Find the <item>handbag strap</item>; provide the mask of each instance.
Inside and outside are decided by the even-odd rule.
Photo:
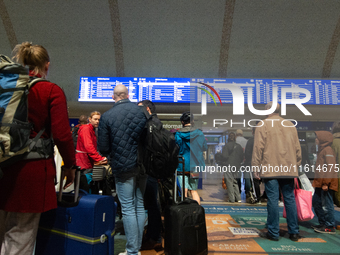
[[[294,178],[294,189],[300,189],[299,184],[297,178]]]

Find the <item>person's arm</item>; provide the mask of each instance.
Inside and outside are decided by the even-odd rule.
[[[50,109],[51,127],[51,131],[55,145],[56,145],[64,162],[66,180],[65,189],[73,183],[75,176],[75,169],[72,168],[76,163],[75,157],[75,153],[72,135],[69,131],[69,121],[67,109],[67,105],[66,98],[62,90],[59,86],[55,85],[51,88],[50,99]]]
[[[324,173],[323,174],[324,178],[322,178],[322,189],[326,192],[329,188],[331,184],[333,178],[337,178],[337,174],[335,171],[336,160],[334,156],[333,151],[330,146],[329,148],[326,148],[326,152],[324,154],[324,160],[325,164],[320,166],[321,170],[319,171]],[[327,172],[323,172],[324,169],[327,165]]]
[[[207,151],[208,149],[207,141],[206,140],[203,133],[202,134],[202,151]]]
[[[97,143],[99,152],[103,155],[108,157],[111,151],[111,147],[110,130],[107,124],[104,116],[102,116],[102,118],[99,123],[98,132],[98,139]]]
[[[63,167],[64,175],[66,178],[66,182],[64,186],[64,190],[65,189],[69,187],[74,182],[76,169],[74,168],[69,168]]]
[[[297,130],[295,128],[295,133],[296,133],[295,137],[296,145],[295,144],[296,148],[296,152],[297,166],[298,168],[301,164],[302,160],[301,145],[299,141]]]
[[[251,165],[256,167],[258,168],[257,171],[253,171],[253,174],[254,178],[259,179],[260,179],[260,175],[259,174],[262,158],[263,153],[265,145],[266,137],[266,130],[264,126],[260,127],[256,127],[255,131],[254,142],[252,157]]]
[[[70,167],[75,165],[75,153],[74,149],[72,136],[69,130],[69,121],[68,116],[66,99],[64,93],[61,88],[56,85],[55,84],[51,90],[50,99],[50,109],[51,127],[51,131],[55,145],[57,146],[62,158],[64,162],[65,167]]]
[[[221,158],[223,163],[226,164],[228,162],[229,158],[229,148],[228,150],[229,144],[227,143],[222,149],[222,153]]]
[[[239,149],[239,151],[240,163],[244,162],[245,156],[244,157],[244,152],[242,147],[240,144]]]
[[[247,166],[251,165],[252,153],[253,148],[253,144],[250,139],[247,142],[245,149],[245,165]]]

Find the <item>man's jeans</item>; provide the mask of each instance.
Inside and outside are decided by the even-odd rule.
[[[161,243],[161,236],[162,222],[159,202],[158,199],[158,181],[154,177],[148,176],[144,198],[145,208],[148,212],[148,224],[147,228],[146,237],[151,239],[159,243]]]
[[[288,234],[299,234],[299,230],[297,212],[295,199],[294,192],[294,181],[293,177],[288,179],[264,179],[265,185],[265,189],[267,197],[267,211],[268,215],[267,220],[267,225],[268,233],[274,238],[279,238],[279,204],[278,206],[279,198],[279,188],[281,188],[287,215],[286,219],[288,227]]]
[[[312,202],[314,210],[318,218],[319,222],[319,224],[324,226],[327,227],[332,227],[332,229],[335,225],[334,210],[333,199],[333,195],[334,191],[333,190],[323,191],[322,188],[315,188],[315,192],[314,193]]]
[[[138,175],[127,179],[116,177],[115,181],[116,185],[116,189],[119,200],[121,204],[122,210],[124,228],[127,241],[126,245],[126,249],[129,255],[137,255],[142,243],[142,239],[143,235],[145,220],[145,214],[143,198],[144,193],[147,179],[147,175],[142,176]]]

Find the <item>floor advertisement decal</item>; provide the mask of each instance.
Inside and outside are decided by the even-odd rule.
[[[259,236],[259,232],[267,232],[266,228],[267,212],[265,207],[226,206],[210,206],[204,206],[206,213],[206,219],[208,238],[208,246],[209,254],[340,254],[340,234],[338,230],[336,235],[315,233],[311,226],[318,223],[316,217],[312,221],[299,223],[300,235],[304,237],[297,242],[291,241],[289,237],[286,220],[282,216],[282,207],[280,211],[280,237],[279,241],[272,241]],[[336,213],[339,218],[340,214]]]

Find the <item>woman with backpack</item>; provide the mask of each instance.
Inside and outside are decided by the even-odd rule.
[[[183,126],[175,135],[176,142],[179,146],[179,155],[182,155],[184,157],[185,179],[185,197],[187,197],[188,190],[190,190],[192,198],[200,204],[200,197],[197,191],[199,178],[198,172],[196,172],[195,166],[199,166],[205,169],[205,164],[203,155],[203,151],[207,151],[208,148],[206,140],[202,131],[193,127],[193,115],[189,112],[184,112],[180,118],[180,120]],[[183,165],[179,163],[177,170],[179,174],[183,172]],[[178,181],[181,187],[183,181],[183,175],[178,175]]]
[[[41,213],[53,209],[57,207],[57,202],[55,190],[55,183],[56,171],[53,154],[53,147],[46,157],[40,158],[21,160],[7,167],[2,168],[3,172],[3,177],[0,181],[0,235],[1,255],[6,254],[17,255],[32,255],[40,217]],[[67,108],[66,98],[62,89],[57,85],[45,80],[36,82],[29,90],[28,99],[28,121],[34,125],[30,133],[30,137],[34,138],[42,129],[43,131],[40,139],[49,140],[53,137],[53,142],[58,148],[64,162],[64,171],[67,179],[64,189],[73,183],[75,176],[75,154],[72,137],[70,130]],[[46,78],[50,64],[50,59],[47,50],[42,46],[25,42],[16,46],[13,51],[15,60],[19,63],[29,68],[29,76],[33,77]]]

